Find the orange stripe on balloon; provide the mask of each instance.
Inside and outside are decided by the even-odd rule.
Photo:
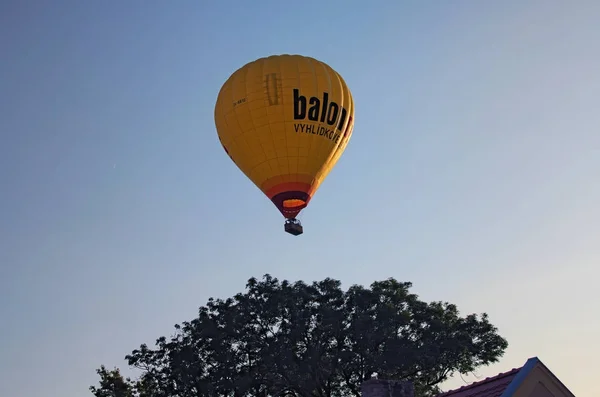
[[[278,194],[286,192],[294,191],[298,191],[306,193],[310,195],[312,189],[312,185],[304,183],[296,182],[290,182],[286,183],[283,183],[276,185],[264,193],[270,198],[271,198]]]
[[[287,191],[302,191],[307,193],[312,192],[312,186],[314,182],[314,177],[306,174],[284,174],[269,179],[261,184],[261,189],[267,196],[271,198],[275,195]]]

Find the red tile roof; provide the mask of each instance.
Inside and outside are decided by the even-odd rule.
[[[521,368],[515,368],[507,372],[501,373],[493,377],[490,377],[480,381],[462,387],[458,389],[448,391],[438,395],[435,397],[500,397],[511,382],[521,369]]]

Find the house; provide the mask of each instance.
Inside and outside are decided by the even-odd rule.
[[[471,384],[454,390],[448,391],[438,395],[437,397],[576,397],[568,389],[537,357],[529,358],[523,366]]]
[[[537,357],[529,358],[523,366],[471,384],[466,386],[437,395],[436,397],[576,397],[567,388]],[[376,379],[371,379],[364,382],[361,386],[362,397],[414,397],[414,389],[411,382]]]

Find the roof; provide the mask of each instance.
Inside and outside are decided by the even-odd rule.
[[[509,371],[497,375],[493,377],[489,377],[477,382],[437,395],[436,397],[501,397],[504,392],[523,367],[519,368],[515,368]]]
[[[514,368],[511,370],[485,379],[457,389],[448,391],[438,395],[435,397],[511,397],[521,383],[539,361],[538,357],[534,357],[527,360],[527,362],[521,368]]]

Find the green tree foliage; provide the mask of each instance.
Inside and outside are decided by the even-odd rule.
[[[392,278],[372,283],[369,289],[356,285],[343,292],[340,282],[329,278],[309,285],[301,281],[292,283],[265,275],[262,280],[250,279],[245,292],[228,299],[209,299],[207,305],[200,308],[198,317],[175,327],[175,333],[171,338],[160,337],[153,349],[144,344],[125,357],[129,365],[142,371],[140,378],[133,382],[122,378],[117,370],[108,371],[103,367],[97,371],[101,378],[99,388],[90,388],[96,397],[265,397],[285,394],[300,397],[327,397],[360,396],[360,384],[375,373],[382,379],[409,380],[414,382],[417,396],[429,396],[440,392],[437,385],[455,373],[468,373],[498,360],[507,348],[507,343],[488,320],[487,314],[471,314],[461,317],[455,305],[441,302],[426,303],[410,292],[411,283],[401,283]]]
[[[90,390],[95,397],[136,397],[134,383],[129,379],[124,378],[120,373],[119,369],[107,370],[105,366],[101,366],[96,372],[100,377],[99,387],[91,386]]]

